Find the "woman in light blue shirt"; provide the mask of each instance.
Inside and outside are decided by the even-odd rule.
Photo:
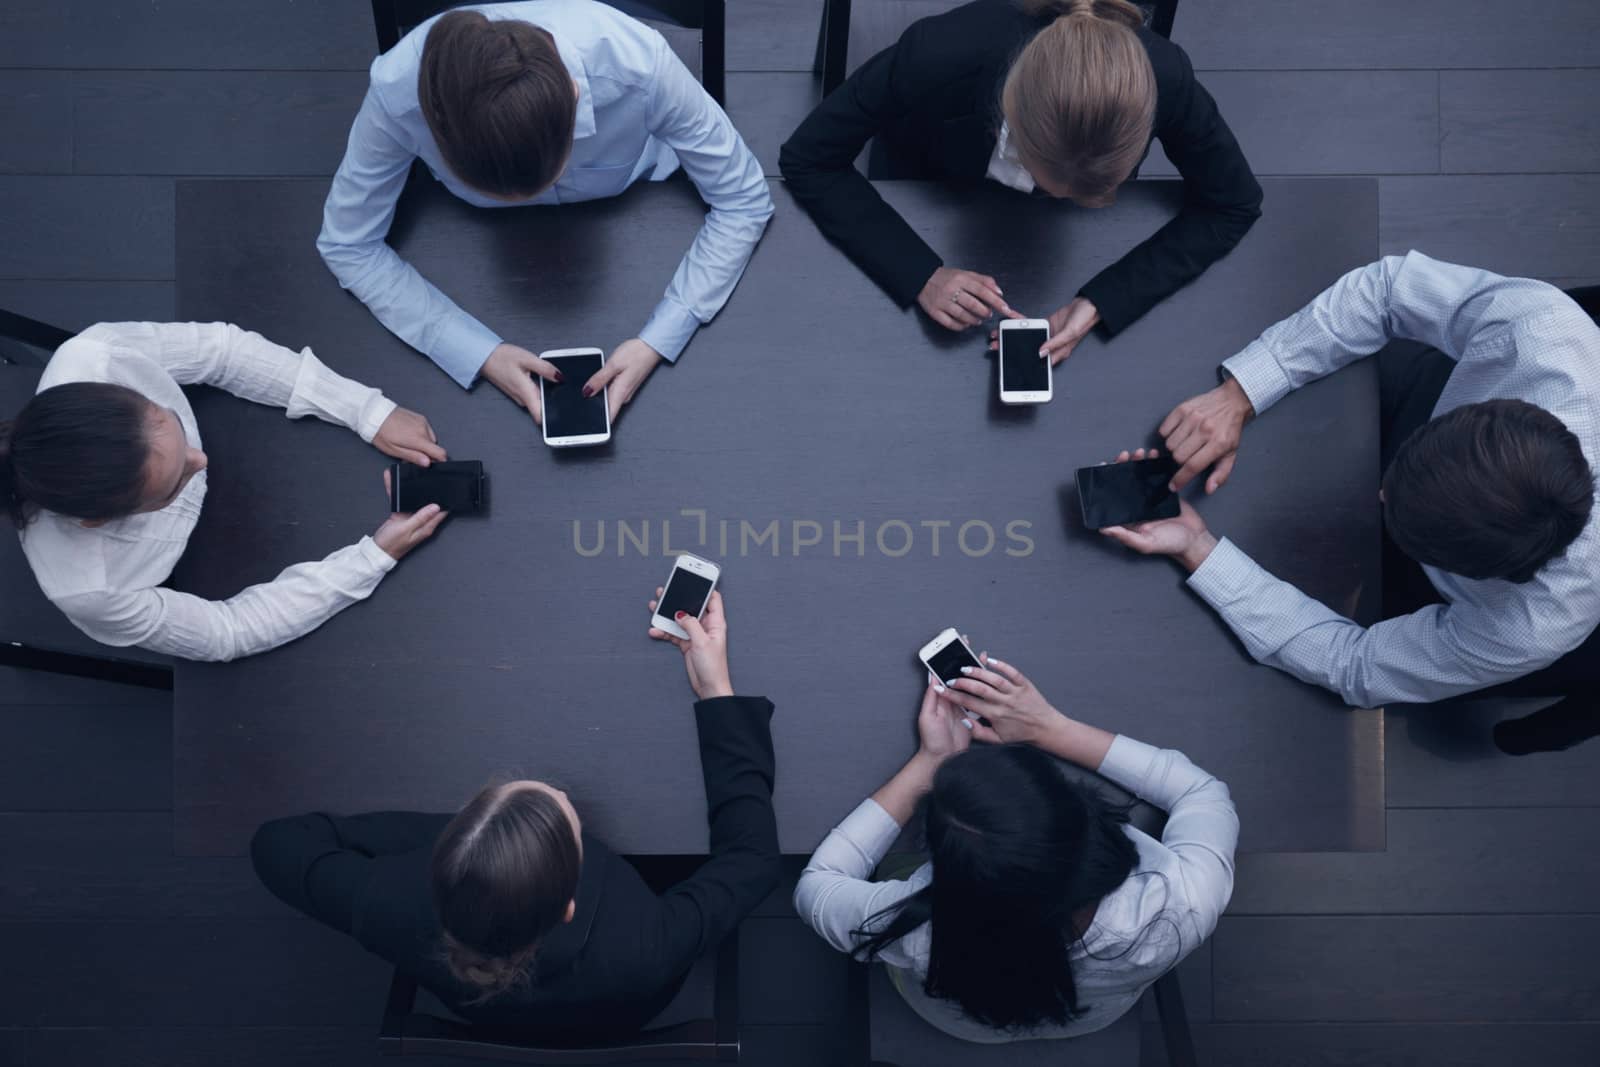
[[[639,179],[663,180],[681,166],[712,209],[652,314],[636,336],[617,347],[585,392],[608,386],[612,419],[661,360],[675,361],[698,327],[715,316],[735,287],[774,208],[761,168],[726,116],[672,52],[660,33],[606,5],[587,0],[530,0],[458,9],[424,22],[373,63],[369,88],[326,202],[318,250],[343,287],[357,295],[390,331],[424,353],[464,388],[484,376],[541,422],[537,375],[555,383],[560,377],[549,363],[503,338],[452,302],[395,253],[385,241],[413,159],[420,158],[453,194],[478,207],[565,203],[618,195]]]

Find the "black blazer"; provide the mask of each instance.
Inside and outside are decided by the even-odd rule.
[[[763,697],[730,697],[699,701],[695,706],[710,831],[710,857],[692,876],[657,895],[633,866],[586,832],[583,836],[583,858],[573,921],[559,926],[541,941],[529,985],[483,1004],[470,1004],[476,992],[454,980],[442,958],[442,934],[432,903],[429,870],[434,841],[452,816],[392,811],[343,818],[319,813],[269,822],[256,833],[251,850],[257,873],[273,894],[306,914],[357,938],[367,949],[397,965],[457,1013],[472,1021],[522,1026],[561,1037],[636,1030],[661,1011],[678,990],[694,961],[722,940],[778,883],[780,855],[772,800],[774,757],[770,731],[771,704]]]
[[[779,166],[795,199],[812,215],[819,228],[902,307],[911,305],[942,260],[882,198],[852,163],[871,137],[895,165],[885,177],[949,179],[974,182],[984,179],[1000,128],[999,93],[1015,56],[1054,16],[1029,17],[1010,0],[975,0],[956,9],[912,23],[896,43],[868,61],[811,113],[782,147]],[[1154,70],[1159,97],[1152,131],[1184,178],[1185,198],[1181,212],[1156,233],[1084,285],[1079,294],[1096,304],[1106,333],[1115,334],[1232,249],[1259,216],[1262,193],[1238,145],[1181,48],[1143,29],[1138,32]]]

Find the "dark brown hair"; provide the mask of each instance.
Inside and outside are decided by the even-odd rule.
[[[41,508],[78,519],[105,521],[136,513],[144,499],[151,403],[135,390],[111,383],[74,382],[48,388],[33,396],[13,421],[0,423],[0,503],[16,527],[24,526]]]
[[[1136,167],[1148,149],[1157,101],[1157,88],[1150,60],[1137,31],[1144,21],[1141,10],[1126,0],[1021,0],[1024,11],[1037,17],[1054,14],[1058,17],[1029,41],[1012,64],[1003,87],[1001,106],[1020,160],[1029,171],[1067,189],[1075,202],[1094,208],[1112,203],[1116,189]]]
[[[1529,581],[1549,561],[1561,555],[1586,526],[1593,506],[1593,475],[1576,436],[1557,418],[1543,409],[1520,400],[1498,399],[1459,407],[1419,428],[1402,444],[1383,479],[1385,525],[1396,545],[1418,562],[1473,579],[1503,579],[1519,583]]]
[[[459,10],[442,15],[431,28],[423,46],[418,78],[419,105],[446,162],[457,176],[475,189],[498,196],[530,197],[549,187],[558,177],[572,146],[577,100],[573,83],[549,32],[517,19],[489,19],[479,11]]]
[[[486,787],[448,824],[435,845],[432,861],[432,891],[435,908],[445,935],[445,959],[455,978],[478,991],[480,1001],[491,999],[525,982],[540,939],[564,919],[568,904],[575,898],[582,858],[572,822],[554,796],[546,790],[512,784]]]

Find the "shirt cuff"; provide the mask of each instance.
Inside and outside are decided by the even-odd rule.
[[[463,313],[444,322],[428,351],[429,357],[463,388],[470,388],[490,354],[503,341],[499,336],[470,316]]]
[[[363,537],[357,546],[363,559],[375,570],[380,577],[393,569],[397,561],[378,545],[370,535]]]
[[[396,409],[398,405],[378,391],[375,389],[362,407],[355,430],[364,441],[370,444],[386,420]]]
[[[1102,776],[1132,793],[1143,798],[1142,788],[1161,750],[1151,745],[1120,734],[1115,738],[1098,770]]]
[[[1241,351],[1223,362],[1222,368],[1239,383],[1258,416],[1289,393],[1293,387],[1270,347],[1259,338]]]
[[[878,864],[902,831],[902,827],[874,800],[868,797],[835,828],[835,832],[851,841],[866,858],[868,874]]]
[[[686,308],[670,299],[663,299],[656,307],[649,320],[639,334],[639,338],[660,354],[667,362],[675,362],[701,324],[695,315]]]
[[[1219,612],[1240,596],[1252,577],[1259,571],[1259,566],[1227,538],[1223,538],[1187,580],[1189,587]]]
[[[384,419],[395,406],[378,390],[338,374],[322,363],[309,347],[300,351],[300,366],[295,376],[286,410],[287,417],[298,418],[309,414],[346,427],[356,432],[369,443]],[[377,423],[370,422],[376,416]]]

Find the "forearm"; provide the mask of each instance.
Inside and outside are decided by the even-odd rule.
[[[1258,207],[1253,212],[1187,207],[1153,235],[1088,281],[1077,294],[1092,302],[1099,313],[1103,332],[1114,336],[1199,275],[1236,246],[1260,214]]]
[[[1107,731],[1070,718],[1064,715],[1059,715],[1035,742],[1039,748],[1060,759],[1068,761],[1090,770],[1098,770],[1116,737]]]
[[[695,706],[707,798],[710,847],[709,858],[692,876],[663,894],[662,905],[674,952],[687,964],[724,936],[777,885],[780,854],[772,798],[774,763],[769,722],[773,706],[763,698],[726,696],[701,700]]]
[[[937,759],[920,750],[887,782],[874,793],[871,799],[879,805],[899,826],[904,827],[910,820],[920,800],[931,790],[933,779],[939,765]]]
[[[369,596],[395,562],[368,537],[360,542],[339,550],[322,560],[291,566],[272,581],[253,586],[224,601],[211,601],[163,588],[144,592],[156,600],[140,611],[132,626],[147,631],[123,643],[187,659],[203,661],[227,661],[268,651],[313,631],[343,609]]]

